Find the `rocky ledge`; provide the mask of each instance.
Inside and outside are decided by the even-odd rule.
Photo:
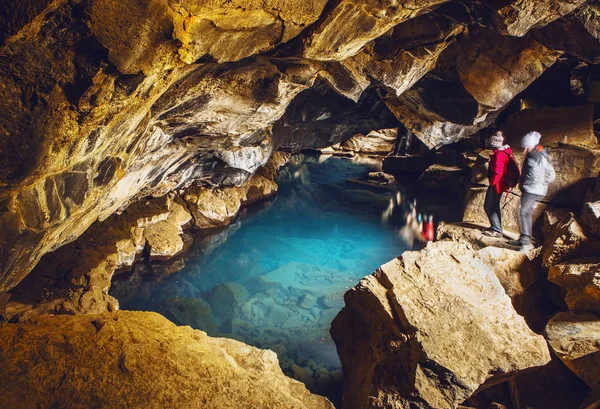
[[[0,407],[17,409],[48,407],[91,408],[141,407],[154,408],[179,407],[196,407],[220,409],[232,408],[333,409],[333,405],[324,398],[310,394],[303,384],[287,377],[281,372],[275,352],[261,350],[230,339],[208,337],[204,332],[177,326],[155,313],[121,311],[99,315],[59,316],[46,316],[26,324],[6,324],[0,328],[0,364],[3,369],[0,375]]]

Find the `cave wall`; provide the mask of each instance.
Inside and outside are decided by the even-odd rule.
[[[18,8],[4,0],[0,2],[0,201],[0,294],[12,288],[27,275],[43,255],[77,239],[93,222],[105,219],[143,197],[158,197],[193,185],[210,187],[242,185],[281,146],[322,147],[350,138],[354,133],[404,124],[431,149],[460,140],[493,123],[503,110],[563,55],[591,64],[599,62],[599,2],[576,0],[512,1],[384,0],[310,0],[227,1],[169,0],[136,1],[94,0],[23,1]]]

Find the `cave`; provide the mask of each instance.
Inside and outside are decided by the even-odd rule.
[[[600,0],[271,0],[267,1],[133,0],[0,0],[0,367],[0,408],[200,408],[595,409],[600,405]],[[524,174],[508,187],[496,164],[502,156]],[[545,177],[531,172],[545,165]]]

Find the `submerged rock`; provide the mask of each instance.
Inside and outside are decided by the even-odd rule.
[[[515,375],[529,368],[545,365],[551,359],[544,338],[535,334],[527,327],[524,319],[515,312],[497,277],[476,255],[470,246],[463,243],[439,242],[428,245],[422,252],[407,252],[403,256],[384,265],[345,295],[346,305],[332,324],[331,333],[337,346],[344,370],[345,380],[343,408],[387,408],[391,407],[438,408],[454,408],[479,389]]]
[[[66,317],[44,317],[31,324],[7,324],[0,328],[0,364],[4,370],[0,373],[0,406],[8,408],[58,407],[83,408],[149,407],[156,408],[175,407],[232,408],[333,409],[333,405],[323,397],[310,394],[302,384],[283,375],[276,356],[272,351],[258,349],[230,339],[208,337],[204,332],[177,326],[155,313],[122,311],[112,314]]]

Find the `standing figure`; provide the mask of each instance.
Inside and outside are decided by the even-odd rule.
[[[520,215],[520,222],[521,234],[519,240],[512,240],[508,243],[512,245],[520,246],[520,251],[525,252],[530,250],[534,247],[531,243],[533,217],[533,212],[536,202],[541,201],[547,193],[549,184],[553,182],[556,176],[554,168],[550,161],[549,155],[546,149],[539,144],[541,137],[541,133],[533,131],[525,135],[522,140],[522,145],[527,155],[524,162],[520,184],[520,188],[522,193]]]
[[[491,135],[488,141],[489,146],[494,150],[490,157],[488,172],[489,186],[486,193],[484,205],[484,209],[491,225],[489,229],[482,233],[490,237],[503,238],[501,210],[500,202],[503,193],[507,192],[516,185],[519,179],[518,170],[518,166],[512,156],[512,150],[509,145],[504,145],[504,136],[502,131],[498,131]],[[514,175],[515,171],[516,167],[516,176]]]

